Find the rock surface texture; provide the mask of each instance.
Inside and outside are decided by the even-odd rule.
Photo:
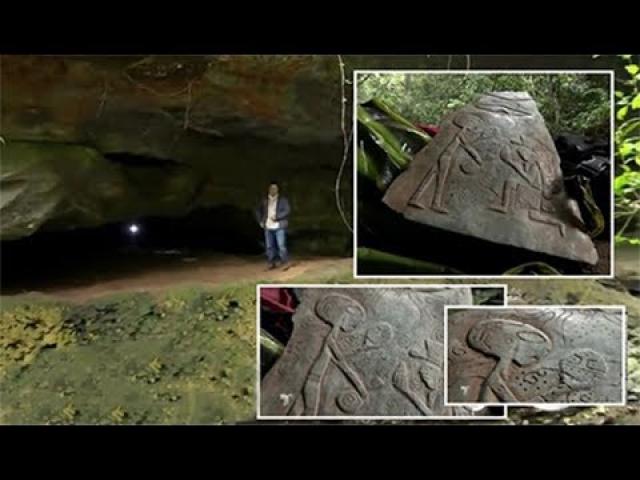
[[[384,203],[410,220],[500,244],[504,244],[595,265],[598,257],[591,239],[581,230],[582,222],[576,202],[568,197],[564,187],[559,157],[543,119],[530,95],[522,92],[497,92],[480,96],[474,103],[461,108],[444,119],[440,132],[431,143],[418,153],[408,169],[395,180],[385,194]]]
[[[312,237],[323,231],[325,244],[336,238],[346,245],[349,235],[337,212],[333,187],[343,157],[340,124],[340,71],[337,57],[293,56],[217,56],[161,57],[5,56],[1,58],[2,114],[1,135],[2,163],[0,212],[2,240],[20,239],[42,230],[64,230],[89,227],[147,216],[181,216],[197,208],[233,207],[239,211],[233,230],[254,237],[252,210],[271,179],[280,179],[294,209],[291,219],[292,231]],[[350,175],[346,175],[342,182],[344,202],[350,202]]]
[[[500,308],[449,310],[448,335],[448,403],[507,403],[522,404],[545,403],[623,403],[623,313],[621,309],[565,308],[535,308],[514,309]]]
[[[471,290],[466,288],[403,289],[354,288],[301,288],[301,302],[294,316],[294,332],[282,356],[261,381],[261,416],[426,416],[471,415],[472,411],[465,408],[445,408],[443,402],[443,360],[444,304],[472,304]]]

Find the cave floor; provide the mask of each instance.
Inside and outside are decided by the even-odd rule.
[[[294,258],[286,271],[280,268],[269,270],[263,257],[254,255],[246,256],[215,253],[181,255],[177,252],[170,251],[162,258],[156,258],[153,262],[147,261],[138,262],[133,258],[132,265],[125,268],[111,265],[97,264],[75,272],[72,277],[44,278],[28,282],[20,282],[3,289],[2,295],[7,297],[33,293],[40,293],[69,301],[80,302],[111,294],[123,292],[157,292],[176,287],[194,284],[210,287],[243,281],[280,282],[289,281],[302,275],[326,274],[332,271],[344,271],[351,268],[352,258],[309,256]]]

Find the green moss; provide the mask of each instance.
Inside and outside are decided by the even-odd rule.
[[[0,312],[0,376],[4,375],[9,366],[14,365],[24,366],[32,362],[42,349],[68,345],[75,341],[74,332],[64,328],[63,321],[65,307],[55,303],[26,303],[2,308]]]
[[[46,350],[40,349],[28,366],[14,358],[4,360],[6,374],[0,383],[3,394],[0,419],[3,423],[90,423],[208,423],[235,422],[252,418],[254,414],[255,354],[255,308],[252,301],[256,287],[252,285],[225,289],[192,288],[169,292],[156,297],[143,293],[121,294],[85,304],[59,306],[53,324],[75,340]],[[24,310],[49,311],[15,303],[2,314],[9,318],[32,318],[23,314]],[[14,334],[28,339],[22,329]]]

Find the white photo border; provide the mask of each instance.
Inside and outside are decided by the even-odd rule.
[[[572,407],[627,406],[627,387],[626,383],[628,358],[627,353],[628,334],[627,329],[627,310],[625,305],[510,305],[506,304],[502,306],[492,306],[482,305],[469,307],[461,306],[445,306],[445,316],[444,339],[445,348],[444,369],[444,406],[478,406],[493,407],[501,405],[508,407],[531,407],[543,410],[553,410]],[[528,310],[545,309],[549,308],[579,310],[587,310],[594,309],[619,311],[622,315],[621,336],[621,385],[622,393],[620,402],[581,402],[559,403],[531,402],[499,402],[495,403],[475,402],[448,402],[448,337],[449,315],[450,310]]]
[[[573,70],[497,70],[493,69],[481,70],[464,70],[392,69],[354,69],[353,74],[352,120],[353,190],[353,277],[358,279],[484,279],[611,279],[615,277],[614,213],[615,203],[614,193],[615,149],[614,133],[615,129],[615,71],[611,69]],[[435,75],[452,74],[468,75],[481,74],[512,74],[516,75],[531,74],[596,74],[609,75],[610,83],[610,157],[611,161],[610,182],[611,223],[610,228],[609,274],[605,275],[468,275],[438,275],[397,274],[378,275],[358,274],[358,240],[357,232],[358,228],[358,196],[357,150],[358,146],[357,127],[358,85],[357,78],[358,74],[386,74],[431,74]]]
[[[503,303],[507,303],[508,286],[504,284],[389,284],[382,283],[378,284],[308,284],[279,283],[275,284],[256,284],[256,291],[256,417],[257,421],[273,420],[301,422],[306,421],[339,421],[343,422],[356,421],[388,421],[393,420],[400,421],[468,421],[472,420],[482,422],[508,419],[508,408],[503,405],[496,405],[503,408],[503,415],[477,416],[370,416],[352,416],[348,415],[340,416],[273,416],[261,414],[261,382],[260,373],[261,369],[260,350],[260,294],[261,288],[330,288],[334,289],[367,288],[400,288],[404,289],[447,288],[500,288],[503,292]],[[443,344],[443,355],[446,355],[446,344]],[[471,407],[480,409],[478,405],[472,405]],[[472,304],[464,308],[474,307]],[[442,384],[446,388],[446,383]]]

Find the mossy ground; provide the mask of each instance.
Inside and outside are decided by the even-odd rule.
[[[10,334],[16,347],[9,350],[13,355],[2,357],[0,387],[2,394],[0,413],[2,424],[71,423],[84,424],[141,423],[202,424],[240,421],[252,417],[254,409],[255,359],[255,328],[254,285],[220,289],[187,288],[155,296],[142,293],[121,295],[82,305],[72,305],[34,299],[27,305],[14,302],[4,305],[1,324],[3,341]],[[45,326],[33,330],[32,324]]]

